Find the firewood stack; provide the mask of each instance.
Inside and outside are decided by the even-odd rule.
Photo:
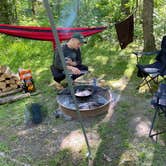
[[[16,74],[12,73],[9,67],[5,66],[0,66],[0,93],[10,91],[18,88],[19,84],[19,76]]]

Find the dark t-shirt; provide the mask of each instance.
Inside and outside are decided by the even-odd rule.
[[[65,58],[66,57],[73,59],[71,60],[77,63],[77,65],[80,65],[82,62],[80,49],[77,50],[69,48],[67,45],[68,44],[66,44],[62,46],[62,50]],[[56,69],[63,70],[63,68],[60,57],[58,51],[58,49],[56,49],[55,52],[54,59],[53,63]]]

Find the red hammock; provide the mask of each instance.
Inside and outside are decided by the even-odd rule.
[[[0,24],[0,33],[2,33],[13,36],[18,37],[26,38],[36,40],[40,40],[49,41],[53,42],[54,48],[55,46],[55,44],[53,35],[52,31],[50,27],[44,27],[26,26],[19,26],[4,24]],[[97,33],[101,32],[107,28],[105,27],[89,27],[71,28],[60,28],[62,27],[58,28],[57,29],[60,42],[70,39],[73,33],[77,32],[81,33],[84,37],[90,36]]]

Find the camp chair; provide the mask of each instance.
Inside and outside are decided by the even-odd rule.
[[[152,88],[150,83],[153,81],[154,83],[158,85],[159,83],[159,76],[164,77],[166,74],[166,36],[164,36],[162,40],[161,46],[161,50],[153,52],[132,52],[136,55],[137,61],[137,65],[136,65],[138,70],[137,75],[139,77],[143,78],[142,80],[137,87],[137,89],[138,89],[143,86],[146,85],[148,86],[151,92],[152,93],[153,93]],[[145,64],[141,64],[140,59],[141,58],[145,56],[149,58],[150,55],[158,55],[155,57],[155,61],[154,63],[143,65]]]
[[[166,84],[160,84],[158,89],[156,93],[155,93],[151,102],[152,105],[155,110],[155,111],[152,122],[149,133],[149,137],[152,137],[163,133],[166,132],[166,130],[165,130],[158,132],[152,134],[152,130],[154,129],[155,121],[158,115],[159,116],[163,114],[165,117],[166,119]]]

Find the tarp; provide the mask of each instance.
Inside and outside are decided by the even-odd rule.
[[[27,26],[20,26],[5,24],[0,24],[0,33],[1,33],[13,36],[18,37],[26,38],[36,40],[50,41],[53,42],[55,48],[55,44],[53,35],[52,31],[50,27],[45,27]],[[61,42],[70,39],[73,33],[77,32],[81,33],[84,37],[90,36],[97,33],[101,32],[107,28],[102,26],[100,27],[88,27],[70,28],[63,28],[61,27],[57,28],[59,39]]]

